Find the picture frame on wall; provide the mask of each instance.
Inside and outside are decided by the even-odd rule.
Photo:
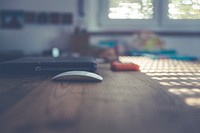
[[[36,23],[37,13],[29,11],[27,12],[25,12],[24,15],[24,20],[26,24],[35,24]]]
[[[41,24],[44,25],[49,23],[49,17],[48,13],[44,12],[39,12],[41,13],[37,13],[37,17],[36,18],[37,24]]]
[[[61,14],[57,12],[53,12],[49,14],[49,23],[55,25],[57,25],[61,23]]]
[[[66,25],[71,25],[73,22],[73,17],[72,13],[63,13],[61,19],[61,24]]]
[[[2,30],[3,29],[19,29],[23,28],[24,24],[24,11],[20,10],[1,10],[0,13],[0,18],[1,22],[0,22]]]

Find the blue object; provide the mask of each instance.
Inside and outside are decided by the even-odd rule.
[[[116,46],[117,45],[117,41],[115,40],[110,40],[106,41],[100,41],[99,44],[100,47],[105,47],[112,48]]]
[[[177,51],[173,49],[165,49],[161,50],[156,50],[152,51],[142,50],[130,50],[128,53],[128,55],[132,56],[136,56],[151,55],[176,55],[177,53]]]
[[[142,50],[130,50],[128,53],[129,56],[147,56],[153,59],[171,59],[185,61],[197,61],[198,59],[197,57],[193,56],[185,56],[177,55],[177,51],[173,49],[164,49],[162,50],[156,50],[152,51]]]
[[[153,56],[149,56],[153,59],[170,59],[184,61],[196,61],[199,59],[197,57],[193,56],[187,56],[173,55],[172,56],[168,55],[169,56],[165,55],[158,56],[154,55],[151,55]]]

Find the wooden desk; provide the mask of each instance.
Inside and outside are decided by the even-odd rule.
[[[0,133],[200,133],[200,104],[198,100],[200,96],[198,91],[200,87],[192,85],[186,85],[168,86],[167,83],[174,83],[172,81],[164,83],[163,79],[161,83],[159,78],[168,77],[170,76],[152,76],[148,73],[154,74],[159,72],[148,72],[143,68],[143,72],[111,72],[108,65],[99,65],[98,71],[104,78],[103,82],[97,83],[81,83],[51,82],[51,76],[22,76],[18,75],[12,76],[0,76]],[[170,80],[176,80],[181,82],[180,78],[184,76],[171,76],[174,77],[178,77]],[[190,93],[186,88],[193,89]],[[186,81],[192,83],[192,78]],[[199,82],[200,78],[193,82]],[[180,90],[183,86],[186,90]],[[186,98],[192,98],[188,100],[188,102]],[[158,69],[153,70],[158,71]],[[179,91],[174,90],[179,89]]]

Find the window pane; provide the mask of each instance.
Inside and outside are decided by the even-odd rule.
[[[154,10],[153,7],[153,0],[109,0],[109,8],[108,17],[111,19],[152,19],[153,17]]]
[[[200,19],[200,0],[169,0],[168,9],[168,17],[171,19]]]

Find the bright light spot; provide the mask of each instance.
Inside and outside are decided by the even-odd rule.
[[[52,55],[55,59],[56,58],[60,56],[60,52],[58,48],[53,48],[52,51]]]
[[[200,10],[200,5],[198,4],[194,4],[196,5],[192,5],[192,7],[193,9]]]
[[[194,85],[192,83],[186,82],[181,82],[181,84],[186,85]]]
[[[178,80],[178,78],[176,77],[171,77],[170,80]]]
[[[175,82],[170,82],[170,84],[174,85],[178,85],[176,86],[181,85],[181,83]]]
[[[177,73],[177,75],[182,76],[186,75],[183,73]]]
[[[196,88],[195,88],[191,90],[198,93],[200,93],[200,89]]]
[[[192,4],[192,0],[182,0],[182,4],[187,5],[191,5]]]
[[[193,95],[195,94],[192,90],[188,89],[180,89],[180,91],[182,94]]]
[[[152,19],[153,17],[153,5],[148,2],[143,0],[142,3],[138,2],[129,2],[121,0],[119,2],[119,0],[114,2],[113,0],[110,0],[109,10],[108,17],[111,19]]]
[[[189,78],[185,77],[182,77],[179,79],[183,80],[187,80]]]
[[[140,3],[119,3],[119,6],[127,8],[129,7],[130,8],[137,9],[141,9],[141,7],[142,7]]]
[[[171,14],[178,14],[179,12],[177,9],[173,8],[172,8],[167,11]]]
[[[151,76],[157,76],[157,74],[151,73],[146,73],[146,75]]]
[[[191,89],[189,88],[172,88],[168,90],[170,92],[176,95],[193,95],[200,94],[200,89],[196,88]]]
[[[200,82],[190,82],[193,84],[197,86],[200,86]]]
[[[200,98],[186,98],[185,101],[186,104],[190,106],[197,107],[199,108],[200,106]]]
[[[177,95],[181,95],[181,92],[177,89],[169,89],[169,93],[170,92]]]
[[[152,79],[160,80],[160,78],[158,77],[152,77]]]
[[[170,19],[200,19],[200,11],[199,13],[200,6],[199,1],[195,0],[175,0],[177,1],[170,0],[168,6],[168,15]],[[183,63],[181,64],[190,65],[190,63],[189,63]]]
[[[193,77],[189,77],[190,80],[198,80],[198,78]]]
[[[172,86],[170,83],[166,82],[160,82],[161,85],[168,86]]]

